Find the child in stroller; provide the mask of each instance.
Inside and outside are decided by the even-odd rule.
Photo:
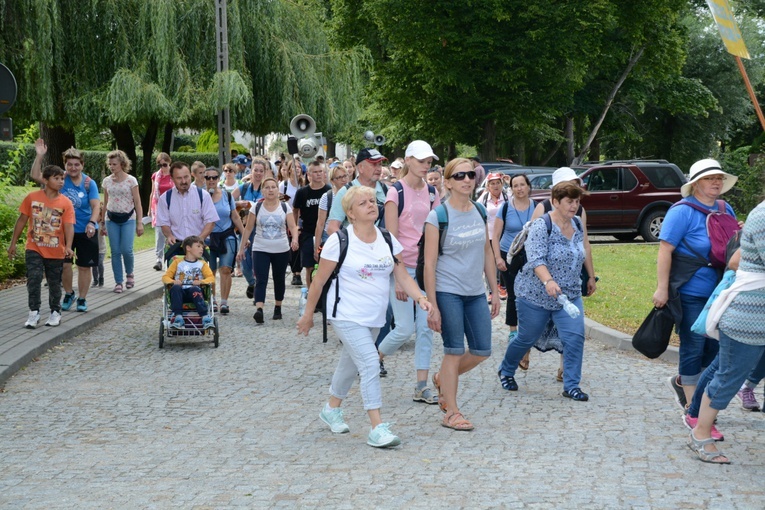
[[[208,264],[202,257],[205,245],[202,239],[196,236],[188,236],[182,243],[181,248],[185,254],[183,258],[179,257],[174,258],[162,278],[163,283],[169,287],[169,293],[173,318],[170,324],[171,329],[184,329],[183,302],[193,302],[197,312],[202,318],[202,328],[207,329],[215,328],[214,321],[208,313],[208,306],[205,300],[204,295],[200,286],[214,284],[215,278]]]

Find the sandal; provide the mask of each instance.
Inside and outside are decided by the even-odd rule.
[[[123,286],[121,283],[117,283],[114,288],[113,291],[114,293],[121,294],[123,291]]]
[[[459,412],[455,412],[446,416],[445,416],[442,422],[442,426],[448,428],[458,431],[470,431],[474,429],[473,424],[465,418],[463,414]]]
[[[127,289],[131,289],[134,287],[135,283],[134,275],[133,274],[130,274],[126,275],[126,281],[125,285]]]
[[[446,413],[447,411],[446,403],[443,395],[441,391],[440,382],[440,377],[439,372],[435,372],[432,377],[432,381],[435,388],[438,393],[438,404],[441,412]]]
[[[501,371],[498,371],[498,375],[503,389],[510,391],[518,391],[518,385],[513,376],[506,376],[501,373]]]
[[[563,370],[562,368],[558,368],[556,376],[556,381],[559,382],[563,382]]]
[[[705,450],[705,446],[716,442],[714,438],[709,438],[700,440],[695,438],[693,431],[691,431],[689,437],[688,447],[697,454],[698,458],[703,462],[717,464],[730,464],[730,461],[720,450],[712,452]],[[720,458],[725,460],[713,460]]]
[[[578,387],[571,390],[562,392],[562,396],[577,401],[585,402],[589,400],[589,395],[585,393]]]
[[[528,350],[523,357],[519,363],[518,367],[523,371],[527,371],[529,367],[529,362],[530,350]]]

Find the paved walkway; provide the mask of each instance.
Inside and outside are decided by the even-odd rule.
[[[390,375],[383,380],[384,415],[403,442],[399,448],[381,451],[365,445],[368,423],[355,386],[344,405],[351,434],[332,435],[318,417],[340,349],[333,335],[322,345],[319,324],[308,337],[297,337],[294,328],[299,289],[289,286],[282,321],[270,321],[271,307],[266,308],[266,325],[254,325],[252,304],[244,298],[244,279],[235,279],[231,316],[221,318],[221,345],[217,350],[206,344],[157,347],[160,302],[157,298],[78,336],[71,335],[6,382],[0,409],[0,508],[403,508],[763,508],[762,448],[765,414],[743,412],[736,401],[717,423],[726,436],[725,449],[735,464],[714,467],[695,460],[685,444],[688,435],[663,379],[673,371],[668,363],[648,360],[597,341],[587,341],[582,386],[592,396],[589,403],[577,403],[560,397],[561,386],[554,379],[559,357],[533,352],[529,374],[519,377],[520,392],[506,392],[500,388],[495,371],[507,344],[501,319],[494,320],[494,356],[461,380],[460,401],[477,430],[466,434],[442,428],[437,407],[413,402],[413,346],[409,344],[385,362]],[[158,275],[150,269],[139,274],[139,283],[154,288]],[[87,314],[65,313],[63,326],[97,315],[95,309]],[[10,336],[22,333],[23,317],[13,317]],[[118,296],[122,307],[139,297],[140,290]],[[97,289],[91,298],[114,302],[110,291]],[[441,361],[440,342],[436,334],[433,368]]]

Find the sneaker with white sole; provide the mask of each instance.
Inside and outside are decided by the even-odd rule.
[[[683,415],[683,422],[688,429],[692,431],[696,426],[699,418],[694,418],[687,414]],[[724,441],[724,437],[722,433],[712,424],[711,431],[711,437],[716,441],[720,442]]]
[[[52,311],[49,317],[49,318],[45,324],[45,326],[54,327],[59,326],[61,319],[61,315],[60,313],[56,311]]]
[[[348,433],[350,430],[348,426],[343,419],[343,410],[340,408],[333,408],[326,406],[320,413],[320,419],[325,423],[330,426],[332,432],[336,434]]]
[[[677,383],[678,375],[674,375],[666,379],[666,384],[673,392],[674,399],[677,405],[685,412],[687,401],[683,387]]]
[[[24,326],[28,329],[35,329],[40,319],[40,315],[39,311],[29,311],[28,318]]]
[[[399,437],[389,431],[390,423],[381,423],[369,432],[367,443],[369,445],[378,448],[382,448],[391,447],[399,445],[401,441]]]
[[[741,401],[743,409],[751,411],[760,411],[760,406],[756,399],[753,389],[749,388],[745,386],[741,388],[737,395]]]
[[[171,322],[169,327],[172,329],[176,329],[180,330],[185,329],[185,323],[183,318],[181,315],[177,315]]]
[[[430,388],[426,386],[419,391],[416,387],[413,398],[413,401],[418,402],[422,402],[428,404],[438,404],[438,397],[436,393]]]

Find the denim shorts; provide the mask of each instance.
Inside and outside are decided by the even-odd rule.
[[[225,244],[227,252],[219,255],[217,251],[210,249],[210,258],[209,263],[210,269],[214,272],[220,267],[224,267],[233,268],[237,247],[237,240],[233,235],[225,239]]]
[[[461,355],[465,353],[464,341],[466,336],[470,354],[487,357],[491,355],[491,318],[485,294],[473,296],[464,296],[443,292],[436,292],[436,298],[441,317],[441,334],[444,346],[444,354],[455,355]]]

